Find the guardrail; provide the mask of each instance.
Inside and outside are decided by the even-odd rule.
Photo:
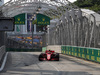
[[[6,54],[5,50],[5,46],[1,46],[0,49],[0,66],[1,66],[4,56],[5,52]]]
[[[0,61],[5,53],[5,46],[1,46],[3,47],[0,47]]]
[[[94,48],[78,47],[72,46],[61,46],[61,53],[68,55],[69,55],[81,58],[88,60],[93,61],[100,63],[100,49]]]

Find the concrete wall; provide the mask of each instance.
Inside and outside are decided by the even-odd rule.
[[[48,47],[47,45],[47,50],[50,50],[48,49],[53,50],[58,53],[61,53],[61,45],[49,45]]]
[[[0,49],[0,63],[1,61],[1,60],[3,56],[6,52],[5,50],[5,46],[1,46]]]

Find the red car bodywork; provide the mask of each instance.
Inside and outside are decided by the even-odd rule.
[[[55,51],[50,50],[46,50],[45,53],[41,53],[39,56],[39,61],[48,60],[54,60],[59,61],[59,53],[55,53]]]

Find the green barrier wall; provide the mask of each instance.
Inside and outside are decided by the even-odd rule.
[[[45,52],[46,51],[46,47],[42,47],[42,52]]]
[[[42,52],[40,51],[45,52],[46,51],[46,47],[42,47],[42,50],[41,48],[37,49],[24,49],[12,48],[6,48],[6,51],[11,52],[9,51],[16,52]]]
[[[41,48],[35,49],[24,49],[12,48],[6,48],[6,51],[9,52],[41,52],[43,50]]]
[[[66,46],[61,46],[61,51],[64,55],[65,54],[77,57],[88,60],[98,62],[100,63],[100,49],[92,48],[86,48],[80,47]]]

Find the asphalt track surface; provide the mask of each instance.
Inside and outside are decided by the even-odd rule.
[[[0,71],[0,75],[100,75],[100,64],[88,61],[85,61],[85,60],[70,56],[68,56],[60,54],[60,61],[40,61],[39,62],[38,57],[40,53],[41,52],[26,52],[28,53],[23,52],[19,53],[21,52],[11,52],[7,54],[9,55],[8,56],[6,64],[4,69],[1,73]]]

